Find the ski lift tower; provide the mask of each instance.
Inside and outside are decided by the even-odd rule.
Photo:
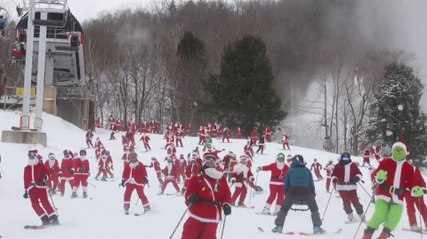
[[[24,5],[23,9],[28,12],[27,29],[26,38],[27,36],[26,47],[24,78],[24,89],[22,113],[22,117],[20,120],[20,127],[11,127],[16,131],[3,132],[2,141],[7,142],[29,143],[47,145],[46,133],[41,132],[43,123],[42,117],[43,99],[45,78],[46,66],[46,57],[47,27],[62,27],[66,25],[68,11],[67,0],[30,0],[26,6],[26,0],[23,0]],[[31,82],[33,71],[33,61],[35,53],[34,45],[37,42],[38,47],[37,54],[37,77],[35,117],[34,122],[34,128],[30,129],[30,100]],[[35,37],[35,26],[37,26],[39,31]],[[10,132],[15,132],[10,134]]]

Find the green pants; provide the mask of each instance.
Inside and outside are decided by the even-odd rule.
[[[400,221],[403,211],[403,205],[390,202],[387,202],[381,199],[377,199],[376,201],[375,199],[375,211],[371,218],[368,222],[368,227],[375,229],[378,229],[381,224],[384,223],[384,228],[388,228],[392,232],[397,226]]]

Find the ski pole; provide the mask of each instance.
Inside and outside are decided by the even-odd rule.
[[[140,199],[139,196],[135,204],[136,206],[139,201]]]
[[[254,192],[253,187],[251,187],[249,199],[249,203],[248,203],[250,207],[251,205],[251,198],[254,197],[255,193],[254,195],[253,190]],[[257,181],[259,172],[257,172],[254,184],[254,188],[256,185]]]
[[[88,180],[88,184],[95,188],[96,188],[96,186],[90,182]]]
[[[422,220],[421,205],[421,200],[424,198],[420,197],[418,199],[418,210],[419,214],[420,228],[421,233],[420,234],[420,238],[423,239],[423,233]]]
[[[322,216],[322,219],[321,220],[323,221],[327,211],[330,201],[335,189],[333,186],[332,189],[328,199],[327,204],[325,208],[324,212]]]
[[[174,230],[169,238],[169,239],[173,239],[172,238],[181,222],[183,219],[189,208],[190,207],[187,207],[179,221]]]
[[[220,239],[223,239],[224,230],[227,216],[225,215],[224,214],[224,219],[222,225],[221,231],[221,235]]]
[[[374,202],[370,201],[363,215],[363,218],[361,219],[356,231],[355,235],[354,235],[353,239],[355,239],[359,230],[360,230],[361,225],[365,220],[366,222],[366,215],[370,206],[370,205]]]
[[[56,206],[53,199],[51,194],[50,193],[46,191],[46,192],[49,196],[52,203],[52,205],[55,211],[55,214],[58,215]]]

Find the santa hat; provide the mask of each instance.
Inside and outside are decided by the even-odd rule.
[[[32,149],[28,151],[28,156],[29,158],[33,158],[37,157],[38,153],[38,150],[36,149]]]
[[[392,147],[392,149],[396,147],[400,147],[404,149],[406,152],[407,150],[407,146],[402,142],[395,142]]]

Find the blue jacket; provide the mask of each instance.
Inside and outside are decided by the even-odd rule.
[[[298,160],[294,160],[291,165],[291,168],[287,172],[285,178],[284,184],[284,188],[285,194],[297,196],[305,195],[315,193],[314,181],[310,170],[304,165],[299,164]]]

